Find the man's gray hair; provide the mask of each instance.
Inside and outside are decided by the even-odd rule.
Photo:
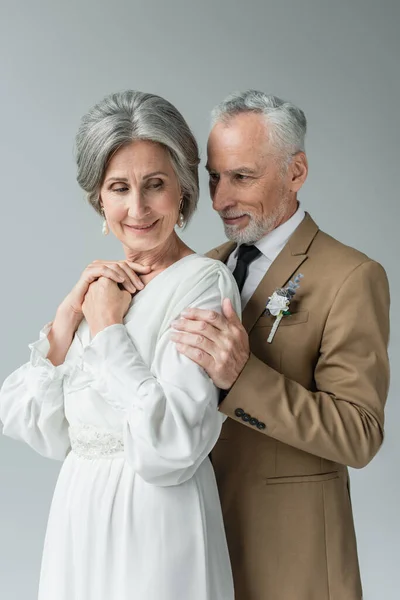
[[[100,189],[104,179],[106,169],[110,159],[118,149],[136,140],[146,140],[161,144],[168,150],[172,164],[180,184],[183,195],[182,213],[186,224],[197,207],[199,192],[198,172],[199,156],[198,145],[189,127],[180,112],[168,101],[156,95],[130,90],[109,95],[91,109],[82,119],[76,138],[76,160],[78,168],[77,179],[80,186],[86,191],[88,199],[97,212],[101,211],[99,196]]]
[[[267,123],[271,125],[269,132],[269,138],[274,146],[288,159],[299,151],[305,151],[305,138],[307,126],[306,118],[302,110],[293,104],[273,95],[268,95],[260,91],[250,90],[231,94],[212,111],[212,123],[223,122],[228,123],[231,118],[242,113],[253,112],[262,114],[266,117]]]

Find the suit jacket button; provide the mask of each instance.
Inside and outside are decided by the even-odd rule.
[[[235,411],[235,415],[240,418],[244,414],[244,410],[240,408],[237,408]]]
[[[257,427],[260,430],[264,430],[266,427],[265,423],[261,422],[258,422]]]
[[[255,418],[251,418],[249,422],[251,424],[249,425],[255,426],[257,427],[259,423],[258,419]]]
[[[248,413],[244,413],[242,416],[242,420],[245,422],[246,422],[250,421],[251,417]]]

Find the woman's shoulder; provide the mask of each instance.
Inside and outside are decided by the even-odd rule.
[[[176,271],[175,291],[174,295],[175,299],[179,297],[183,299],[189,304],[204,296],[214,295],[218,295],[222,298],[227,297],[231,298],[237,308],[240,304],[240,297],[236,282],[231,272],[225,264],[220,261],[198,254],[193,254],[180,261],[181,263]]]
[[[218,260],[199,254],[191,254],[176,263],[178,267],[177,271],[177,275],[180,280],[183,273],[189,278],[185,281],[191,280],[191,284],[195,281],[202,282],[206,285],[213,280],[218,280],[221,276],[231,282],[236,286],[236,283],[231,272],[225,264]]]

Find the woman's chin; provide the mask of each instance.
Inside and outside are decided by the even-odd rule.
[[[126,249],[133,253],[137,253],[148,252],[156,249],[160,249],[166,242],[165,236],[155,235],[150,235],[145,237],[137,236],[137,237],[131,234],[123,236],[123,239],[120,238],[120,240]]]

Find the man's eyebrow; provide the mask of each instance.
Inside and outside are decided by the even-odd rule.
[[[240,166],[234,169],[228,170],[224,173],[231,175],[235,173],[239,173],[252,175],[256,174],[256,170],[244,166]],[[210,173],[215,171],[207,165],[205,167],[208,172]]]
[[[251,175],[256,173],[256,171],[255,170],[248,167],[243,166],[239,166],[239,167],[227,171],[227,173],[231,175],[236,173],[247,174]]]

